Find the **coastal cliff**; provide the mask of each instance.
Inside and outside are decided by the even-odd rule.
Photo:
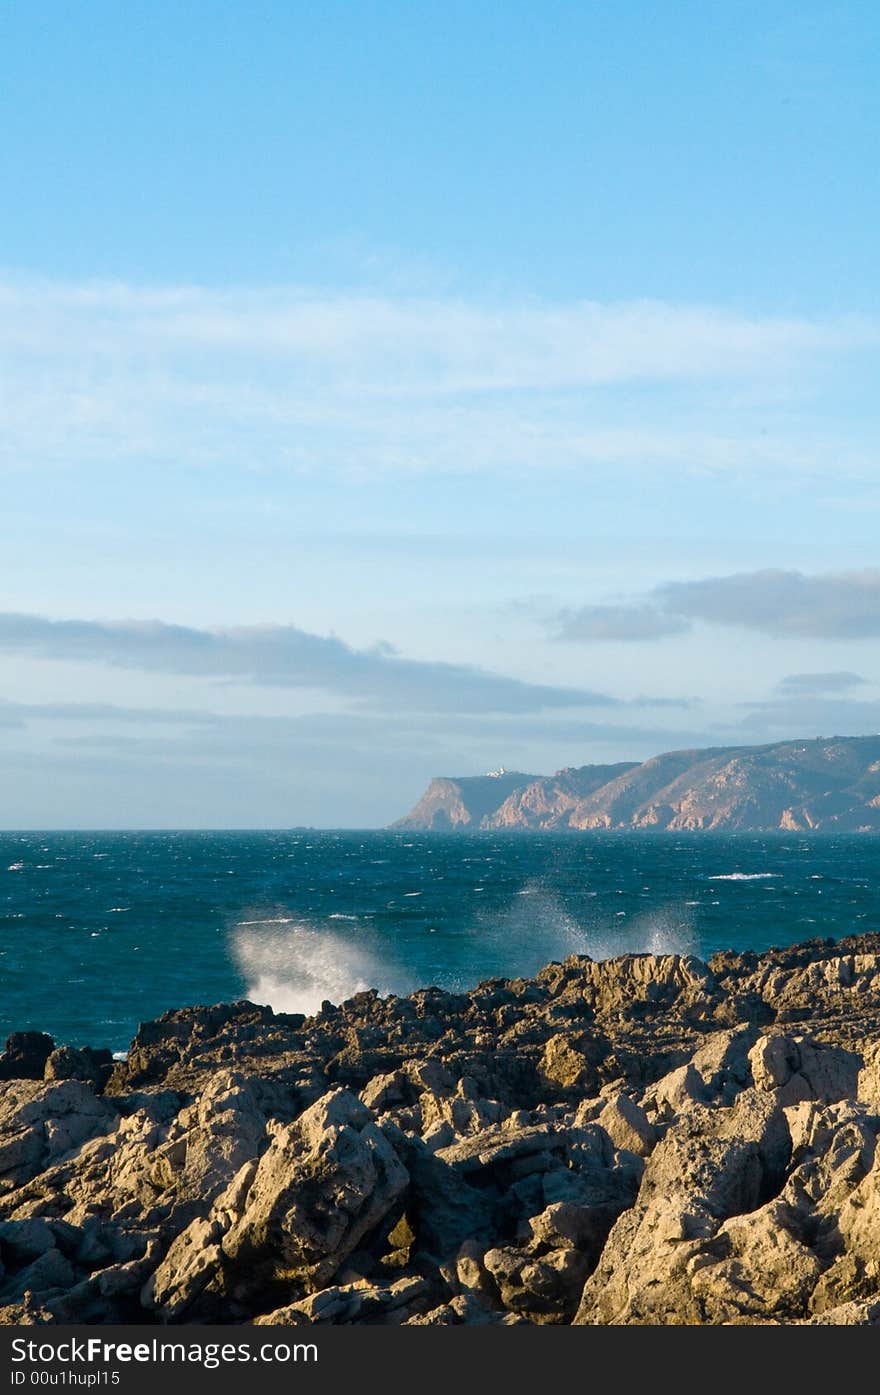
[[[760,747],[729,747],[669,752],[643,762],[564,769],[548,777],[508,776],[514,786],[504,788],[492,777],[435,780],[413,810],[392,827],[407,829],[502,829],[563,830],[657,828],[675,831],[711,829],[762,832],[777,830],[880,831],[880,735],[784,742]],[[479,788],[478,800],[470,791]]]
[[[880,1324],[880,935],[868,934],[756,953],[719,953],[705,963],[693,957],[632,955],[598,963],[582,956],[549,965],[533,979],[491,980],[462,995],[429,988],[403,998],[364,993],[306,1019],[244,1002],[178,1010],[140,1028],[125,1062],[112,1063],[107,1052],[57,1047],[40,1033],[15,1033],[0,1059],[0,1316],[4,1323],[512,1324]]]
[[[538,781],[541,778],[515,771],[476,777],[435,778],[409,814],[395,823],[394,828],[444,830],[460,828],[489,826],[488,822],[508,797]]]

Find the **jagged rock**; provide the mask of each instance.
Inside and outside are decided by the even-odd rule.
[[[77,1079],[89,1082],[102,1089],[109,1078],[113,1068],[112,1052],[103,1049],[96,1051],[86,1047],[77,1050],[69,1046],[62,1046],[52,1050],[46,1060],[43,1075],[46,1080]]]
[[[484,1297],[491,1304],[497,1297],[496,1287],[486,1268],[484,1257],[487,1247],[472,1236],[462,1243],[455,1261],[455,1281],[463,1292]]]
[[[752,1068],[749,1054],[758,1036],[759,1030],[757,1025],[750,1024],[733,1030],[713,1032],[706,1043],[695,1052],[689,1064],[702,1081],[706,1098],[713,1098],[727,1104],[731,1104],[741,1089],[753,1083]]]
[[[509,1311],[529,1317],[533,1321],[560,1321],[570,1318],[576,1307],[588,1263],[587,1257],[571,1246],[549,1250],[539,1257],[519,1248],[505,1247],[488,1250],[482,1259],[485,1267],[497,1286],[502,1305]]]
[[[31,1293],[36,1300],[45,1304],[49,1296],[63,1291],[74,1283],[76,1276],[73,1267],[57,1248],[53,1247],[42,1253],[13,1275],[7,1275],[0,1289],[0,1297],[4,1303],[21,1302],[27,1293]]]
[[[185,1195],[197,1196],[210,1202],[245,1165],[261,1153],[266,1137],[266,1118],[261,1109],[259,1091],[249,1077],[237,1072],[223,1072],[209,1081],[204,1092],[195,1103],[179,1112],[169,1133],[167,1142],[155,1151],[153,1178]]]
[[[574,1090],[589,1092],[597,1083],[597,1073],[589,1049],[584,1050],[583,1039],[576,1044],[561,1034],[556,1034],[546,1043],[540,1065],[541,1074],[547,1080],[567,1091]]]
[[[535,979],[490,980],[465,995],[425,989],[404,999],[365,993],[307,1019],[241,1003],[181,1010],[141,1028],[128,1060],[106,1082],[106,1053],[11,1038],[16,1074],[0,1083],[0,1322],[237,1322],[446,1324],[493,1322],[874,1324],[880,1296],[880,936],[862,935],[753,953],[714,955],[709,966],[689,957],[632,955],[600,963],[577,956],[547,966]]]
[[[441,1161],[467,1175],[484,1169],[507,1165],[515,1166],[518,1162],[530,1167],[530,1159],[550,1157],[554,1151],[561,1154],[566,1147],[566,1136],[553,1125],[537,1125],[514,1132],[500,1128],[485,1130],[438,1151],[437,1156]]]
[[[295,1124],[277,1129],[270,1146],[261,1158],[246,1197],[243,1211],[222,1240],[223,1255],[249,1286],[279,1278],[310,1293],[324,1286],[356,1246],[389,1212],[408,1184],[407,1170],[364,1104],[347,1090],[337,1090],[325,1096],[305,1112]]]
[[[802,1313],[823,1269],[820,1260],[804,1241],[805,1230],[801,1216],[780,1198],[751,1213],[733,1217],[721,1224],[712,1242],[690,1260],[690,1291],[701,1308],[701,1321],[715,1323],[795,1319]]]
[[[0,1326],[24,1326],[54,1324],[56,1320],[49,1311],[44,1308],[28,1293],[21,1304],[17,1303],[0,1306]]]
[[[420,1138],[403,1138],[393,1140],[395,1148],[407,1168],[410,1181],[407,1206],[407,1220],[414,1236],[414,1247],[440,1263],[456,1252],[465,1239],[488,1236],[491,1231],[494,1197],[471,1186],[458,1169],[428,1148]]]
[[[861,1058],[851,1051],[838,1047],[815,1044],[806,1039],[777,1035],[766,1035],[759,1039],[749,1054],[755,1085],[760,1089],[774,1091],[781,1105],[790,1105],[807,1100],[817,1100],[828,1103],[857,1095]]]
[[[431,1293],[431,1283],[421,1276],[409,1276],[383,1284],[373,1284],[363,1281],[323,1289],[294,1304],[283,1307],[255,1319],[256,1324],[287,1325],[389,1321],[400,1322],[411,1316],[418,1307],[423,1306]]]
[[[790,1136],[783,1111],[774,1099],[753,1090],[744,1091],[733,1108],[713,1108],[695,1104],[673,1123],[648,1160],[636,1205],[614,1224],[595,1273],[587,1280],[576,1319],[576,1323],[640,1323],[701,1322],[701,1302],[691,1283],[691,1262],[705,1251],[706,1241],[713,1241],[723,1220],[753,1210],[780,1187],[790,1153]]]
[[[42,1079],[46,1063],[54,1048],[54,1040],[45,1033],[33,1031],[13,1032],[7,1039],[4,1052],[0,1056],[0,1081],[19,1079]]]
[[[693,1106],[704,1103],[709,1099],[711,1093],[703,1077],[692,1062],[687,1062],[664,1076],[657,1084],[647,1091],[643,1102],[646,1110],[662,1121],[672,1120]]]
[[[512,1313],[505,1314],[494,1311],[481,1303],[479,1299],[469,1293],[453,1297],[449,1302],[420,1315],[413,1316],[406,1320],[406,1325],[445,1326],[452,1325],[469,1325],[473,1326],[488,1325],[519,1325],[525,1320]]]
[[[71,1151],[96,1133],[108,1131],[115,1118],[113,1109],[85,1083],[71,1080],[54,1083],[13,1078],[0,1087],[0,1185],[14,1186],[34,1176],[56,1159]]]
[[[859,1100],[872,1107],[876,1112],[880,1113],[880,1041],[871,1041],[865,1045],[862,1054],[862,1066],[859,1073],[856,1095]]]
[[[608,1101],[597,1117],[597,1122],[608,1134],[616,1148],[628,1150],[641,1156],[648,1156],[657,1140],[657,1130],[650,1122],[643,1108],[627,1095],[621,1092]]]
[[[363,1103],[376,1114],[385,1113],[392,1106],[402,1103],[405,1097],[407,1079],[402,1071],[395,1071],[390,1073],[373,1077],[361,1092],[360,1097]]]
[[[6,1221],[0,1224],[0,1253],[7,1268],[12,1264],[31,1261],[56,1246],[56,1235],[51,1225],[45,1219],[35,1216],[26,1219]]]
[[[220,1243],[223,1233],[222,1223],[217,1218],[198,1218],[176,1237],[163,1261],[147,1280],[142,1290],[141,1299],[143,1306],[157,1310],[165,1321],[173,1321],[191,1309],[208,1286],[222,1280],[223,1257]]]
[[[871,1301],[852,1301],[826,1311],[808,1320],[808,1325],[859,1326],[880,1326],[880,1300]]]

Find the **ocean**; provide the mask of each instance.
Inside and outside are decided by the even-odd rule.
[[[61,1042],[126,1049],[139,1024],[173,1007],[248,997],[283,1011],[309,1011],[368,987],[399,993],[430,984],[463,990],[485,977],[531,974],[548,961],[579,952],[597,958],[637,951],[709,954],[720,948],[760,949],[807,939],[880,929],[880,838],[868,836],[585,833],[556,836],[509,833],[448,834],[293,830],[248,832],[0,833],[0,1032],[39,1028]]]

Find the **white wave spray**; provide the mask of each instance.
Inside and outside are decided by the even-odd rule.
[[[401,973],[366,945],[357,944],[339,934],[297,921],[277,919],[238,924],[231,936],[231,952],[247,984],[246,996],[252,1001],[270,1006],[277,1012],[303,1013],[310,1015],[318,1011],[325,1000],[338,1004],[362,990],[376,989],[383,995],[410,991],[412,986]]]
[[[626,954],[645,953],[660,956],[674,954],[684,956],[698,953],[699,947],[691,910],[677,902],[628,917],[609,916],[591,910],[593,902],[586,897],[577,916],[558,895],[536,881],[527,882],[505,913],[483,918],[474,929],[479,941],[479,953],[486,965],[484,972],[510,976],[535,974],[545,963],[581,954],[598,961]]]
[[[559,897],[537,882],[527,882],[518,895],[527,899],[516,902],[496,926],[484,926],[496,952],[506,960],[505,974],[532,974],[550,960],[560,960],[571,954],[588,954],[594,961],[626,954],[699,954],[699,944],[693,923],[693,912],[680,903],[668,904],[632,917],[613,917],[590,912],[585,899],[583,919],[576,918]]]

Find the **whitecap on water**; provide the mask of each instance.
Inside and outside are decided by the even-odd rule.
[[[774,878],[779,878],[783,874],[763,871],[751,873],[736,872],[723,874],[716,874],[708,876],[707,880],[712,881],[747,881],[760,880]]]
[[[276,917],[272,918],[265,918],[249,920],[239,922],[239,926],[247,926],[269,924],[290,924],[294,923],[294,917]]]

